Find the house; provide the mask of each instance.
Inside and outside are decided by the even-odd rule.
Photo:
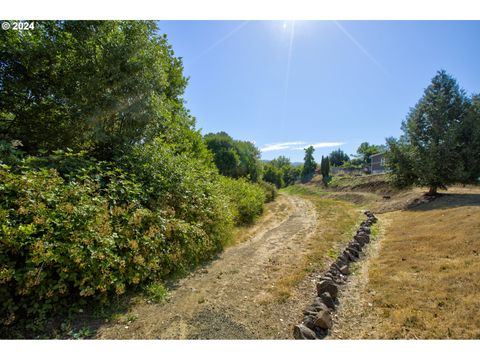
[[[370,156],[370,173],[374,174],[383,173],[386,171],[385,166],[385,160],[384,153],[377,153]]]

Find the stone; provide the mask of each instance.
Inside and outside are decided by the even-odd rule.
[[[354,247],[352,248],[357,249],[358,252],[362,251],[362,246],[358,241],[354,240],[353,240],[349,242],[348,245],[349,246]]]
[[[313,314],[315,315],[309,315],[305,316],[302,322],[303,326],[304,325],[308,328],[314,331],[315,329],[315,320],[318,313]]]
[[[314,326],[318,327],[322,329],[331,329],[333,325],[333,322],[330,313],[327,311],[322,311],[317,314],[317,315],[314,321]]]
[[[294,326],[293,335],[295,339],[307,340],[312,340],[317,339],[315,332],[308,328],[304,325],[303,324],[299,324]]]
[[[347,265],[348,262],[344,261],[343,259],[337,258],[335,262],[336,266],[339,268],[345,265]]]
[[[345,275],[348,275],[350,273],[349,270],[348,266],[346,265],[345,265],[340,268],[340,272]]]
[[[305,309],[304,308],[303,314],[307,316],[310,315],[316,315],[318,311],[319,310],[314,307],[314,306],[311,305],[309,306]]]
[[[327,292],[331,295],[332,298],[336,298],[338,293],[338,288],[334,283],[333,281],[323,280],[319,282],[318,282],[316,286],[317,290],[317,294],[320,296],[322,293]]]
[[[364,233],[369,234],[371,233],[371,229],[368,227],[361,227],[360,230],[362,230]]]
[[[363,245],[366,243],[368,243],[370,239],[369,240],[369,235],[365,233],[357,233],[354,237],[354,239]]]
[[[348,250],[344,250],[343,254],[344,254],[348,257],[351,262],[354,262],[358,260],[359,259],[347,249]]]
[[[357,249],[352,246],[348,246],[346,250],[347,250],[353,254],[354,256],[359,257],[360,257],[360,253]]]
[[[322,310],[328,311],[328,307],[325,305],[320,297],[316,297],[313,303],[312,302],[312,307],[314,307],[317,311],[317,313]]]
[[[319,296],[324,304],[330,309],[334,310],[335,308],[335,304],[334,300],[328,292],[324,292]]]
[[[344,263],[348,263],[349,261],[349,260],[344,254],[340,254],[338,258],[339,259],[343,261]]]

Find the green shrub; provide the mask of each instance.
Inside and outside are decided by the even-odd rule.
[[[234,179],[222,176],[221,183],[224,192],[229,199],[233,211],[235,224],[240,225],[252,223],[263,211],[263,206],[266,196],[262,186],[255,183],[251,183],[247,180],[243,178],[238,179]]]
[[[192,156],[178,155],[162,144],[158,143],[151,146],[142,146],[135,150],[130,158],[125,158],[120,169],[111,163],[98,162],[78,154],[56,153],[56,165],[62,173],[51,167],[52,159],[29,157],[13,168],[5,164],[0,165],[0,300],[1,304],[0,321],[3,325],[9,325],[19,318],[35,320],[39,324],[54,311],[58,312],[80,299],[106,299],[109,294],[121,294],[128,288],[149,280],[155,280],[189,268],[210,257],[220,249],[231,231],[233,219],[230,203],[219,181],[219,176],[213,166]],[[70,166],[57,166],[66,163]]]
[[[273,184],[262,180],[257,183],[262,187],[262,188],[265,194],[265,199],[266,203],[274,201],[278,193],[277,187]]]
[[[150,301],[157,303],[161,303],[165,302],[168,296],[168,291],[161,283],[157,282],[153,282],[146,287],[146,293]]]

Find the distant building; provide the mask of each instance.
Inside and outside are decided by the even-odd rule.
[[[378,153],[370,156],[370,173],[375,174],[380,173],[384,173],[385,171],[385,160],[384,153]]]

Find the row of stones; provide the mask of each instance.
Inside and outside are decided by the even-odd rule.
[[[332,314],[338,305],[338,297],[339,287],[345,284],[347,276],[349,275],[349,264],[353,262],[358,261],[363,247],[370,242],[370,228],[377,220],[371,211],[365,211],[368,220],[363,221],[352,240],[350,241],[345,249],[330,266],[329,270],[325,272],[316,285],[317,295],[313,303],[304,310],[304,318],[301,324],[295,325],[293,333],[295,339],[319,339],[323,338],[327,335],[333,324],[332,319]]]

